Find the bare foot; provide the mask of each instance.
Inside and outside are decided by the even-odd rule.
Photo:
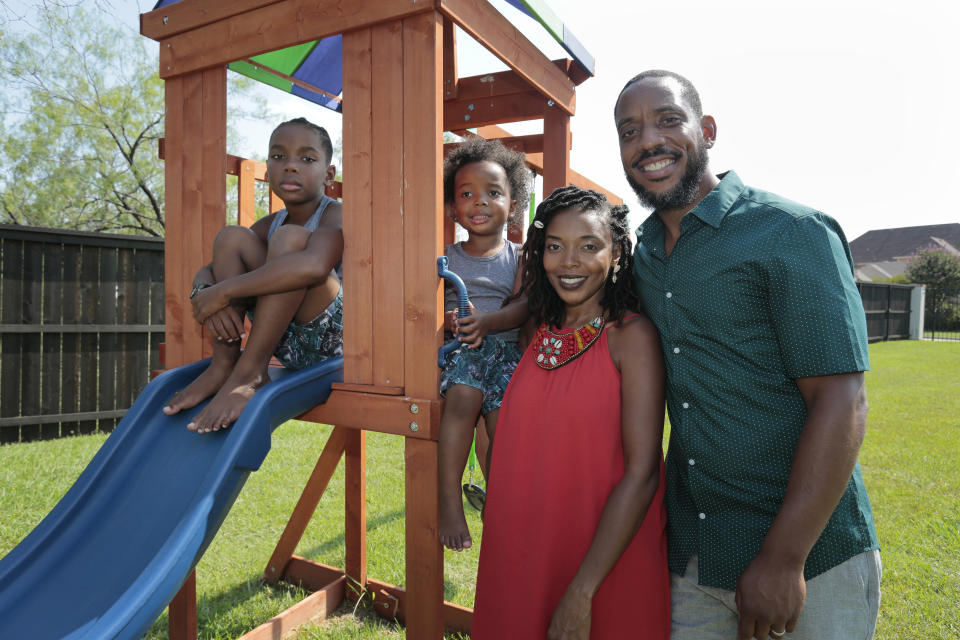
[[[235,369],[210,402],[187,426],[188,429],[203,433],[225,429],[238,419],[244,408],[257,390],[263,386],[269,380],[265,371],[249,379],[245,379]]]
[[[229,376],[233,368],[233,362],[225,360],[219,362],[214,360],[197,378],[186,387],[174,394],[168,403],[161,409],[165,415],[173,415],[181,411],[195,406],[218,391],[222,386]]]
[[[448,499],[441,498],[439,507],[439,536],[442,544],[452,550],[461,551],[472,547],[472,540],[464,514],[462,500],[458,490],[455,500],[452,496]]]

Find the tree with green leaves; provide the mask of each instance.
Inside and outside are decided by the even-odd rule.
[[[960,291],[960,256],[954,255],[942,248],[920,249],[912,256],[905,274],[910,282],[924,284],[929,287],[947,290],[955,293]]]
[[[909,282],[927,285],[926,301],[927,313],[926,323],[936,330],[953,330],[960,322],[955,310],[948,302],[960,296],[960,256],[955,255],[942,248],[920,249],[912,256],[905,274]]]
[[[5,88],[0,99],[0,191],[0,222],[82,230],[162,236],[164,223],[163,166],[158,157],[157,141],[163,134],[164,110],[164,84],[158,77],[156,47],[129,28],[115,22],[99,2],[92,5],[45,2],[36,7],[34,15],[0,25],[0,83]],[[233,96],[243,95],[252,82],[232,76],[230,89]]]

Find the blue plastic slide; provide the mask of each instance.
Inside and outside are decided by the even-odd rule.
[[[197,409],[166,417],[161,410],[166,401],[205,369],[206,360],[163,373],[152,380],[68,492],[40,524],[0,562],[0,639],[25,640],[139,638],[167,606],[212,540],[250,472],[258,469],[270,448],[272,428],[326,400],[333,382],[342,380],[342,358],[336,358],[297,372],[277,370],[273,381],[255,394],[238,421],[227,430],[199,435],[185,428]]]

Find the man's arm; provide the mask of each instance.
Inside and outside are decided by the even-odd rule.
[[[745,570],[738,582],[736,596],[739,613],[738,640],[767,638],[769,631],[794,630],[805,600],[804,563],[840,500],[850,480],[865,433],[867,404],[863,372],[795,379],[807,408],[807,417],[797,443],[784,500],[758,554]]]

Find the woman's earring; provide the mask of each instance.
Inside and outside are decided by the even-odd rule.
[[[614,265],[613,269],[613,273],[611,277],[612,282],[615,283],[617,282],[617,273],[619,272],[620,268],[619,264],[618,263]]]

